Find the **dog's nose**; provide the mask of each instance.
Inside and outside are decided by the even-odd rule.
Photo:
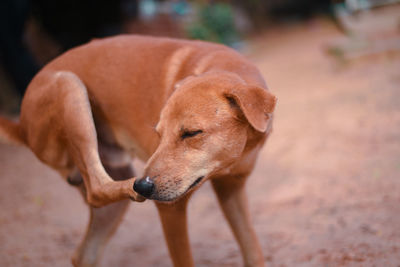
[[[147,176],[135,181],[134,184],[133,189],[138,193],[143,196],[147,198],[151,196],[154,190],[155,186],[153,180],[148,176]]]

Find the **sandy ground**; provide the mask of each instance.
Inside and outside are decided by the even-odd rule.
[[[263,150],[247,188],[253,221],[264,251],[265,262],[270,266],[400,266],[400,56],[386,55],[360,60],[347,65],[339,64],[325,54],[323,48],[341,35],[330,23],[320,20],[305,24],[274,28],[251,40],[250,56],[260,68],[272,90],[279,98],[273,135]],[[83,234],[89,213],[77,190],[67,185],[51,170],[42,164],[25,148],[0,145],[0,266],[70,266],[70,257]],[[142,204],[133,203],[106,251],[101,266],[171,266],[155,207],[148,201]],[[210,186],[206,184],[195,194],[189,206],[189,219],[191,240],[196,266],[241,266],[241,258],[237,246],[212,193]]]

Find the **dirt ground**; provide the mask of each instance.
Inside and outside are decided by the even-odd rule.
[[[263,150],[247,187],[252,217],[268,266],[400,266],[400,56],[391,54],[366,58],[343,65],[326,55],[324,47],[343,35],[330,23],[320,19],[300,25],[275,27],[250,40],[249,55],[262,71],[271,89],[279,98],[273,135]],[[83,234],[88,218],[88,211],[78,192],[60,179],[56,173],[42,164],[25,148],[0,145],[0,266],[70,266],[70,257]],[[149,201],[142,204],[132,203],[120,227],[108,245],[101,266],[171,266],[154,205]],[[207,183],[196,192],[189,206],[189,228],[196,266],[242,266],[238,248],[218,206],[210,187]]]

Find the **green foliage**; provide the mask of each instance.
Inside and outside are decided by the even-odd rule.
[[[239,39],[238,34],[235,28],[233,11],[231,6],[229,4],[221,3],[217,3],[213,4],[209,4],[198,8],[197,20],[186,28],[187,33],[190,38],[210,41],[222,43],[229,45],[231,45]]]

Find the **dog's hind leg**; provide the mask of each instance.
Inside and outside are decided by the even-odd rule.
[[[244,187],[246,178],[244,177],[220,177],[212,180],[212,184],[219,201],[220,205],[237,241],[238,241],[244,260],[244,266],[249,267],[259,267],[264,266],[264,261],[261,248],[250,221],[250,218],[247,206],[247,198]]]
[[[87,200],[90,205],[98,207],[120,200],[130,198],[140,200],[137,193],[133,191],[134,178],[123,181],[113,181],[105,171],[99,156],[97,135],[87,90],[85,86],[78,76],[71,72],[65,71],[43,71],[35,77],[27,91],[22,108],[21,122],[27,135],[27,143],[39,158],[51,166],[60,169],[61,159],[68,155],[68,164],[71,165],[71,159],[82,175],[87,191]]]
[[[129,200],[121,200],[123,201],[116,202],[100,208],[90,207],[90,218],[85,236],[75,253],[72,262],[75,267],[91,267],[96,266],[100,259],[107,242],[119,225],[127,209],[130,202]],[[118,167],[110,167],[105,164],[105,168],[108,174],[115,180],[123,180],[132,177],[134,174],[131,164]],[[80,188],[85,197],[85,194],[83,183]]]
[[[86,232],[85,237],[75,254],[72,260],[73,265],[76,267],[91,267],[96,266],[101,256],[107,242],[118,226],[130,202],[129,200],[125,200],[113,203],[101,208],[90,207],[90,220]]]

